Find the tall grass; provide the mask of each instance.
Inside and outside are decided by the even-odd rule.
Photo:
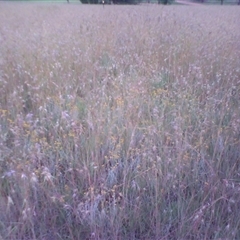
[[[240,9],[230,7],[130,6],[93,6],[5,4],[1,2],[0,13],[0,171],[0,239],[43,239],[47,240],[74,239],[132,239],[240,239],[240,107],[240,34],[239,29]]]

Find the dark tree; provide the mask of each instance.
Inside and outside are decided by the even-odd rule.
[[[98,2],[98,0],[80,0],[80,2],[82,2],[84,4],[97,4]]]

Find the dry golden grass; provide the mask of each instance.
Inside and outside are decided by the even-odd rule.
[[[98,6],[0,3],[0,173],[0,239],[43,239],[47,240],[68,239],[157,239],[240,239],[240,221],[238,215],[240,208],[240,134],[240,49],[239,38],[240,8],[232,7],[158,6]]]

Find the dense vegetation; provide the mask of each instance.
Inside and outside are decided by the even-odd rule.
[[[240,239],[240,158],[240,51],[239,38],[240,9],[229,7],[209,7],[119,6],[92,6],[9,4],[1,3],[0,10],[0,201],[0,239],[43,239],[47,240],[74,239],[128,240],[141,239]]]

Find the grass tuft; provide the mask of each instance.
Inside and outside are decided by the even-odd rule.
[[[240,239],[239,203],[240,199],[240,137],[239,132],[240,120],[240,86],[239,9],[228,7],[208,7],[116,6],[81,6],[1,3],[0,14],[0,112],[0,239],[132,239]]]

